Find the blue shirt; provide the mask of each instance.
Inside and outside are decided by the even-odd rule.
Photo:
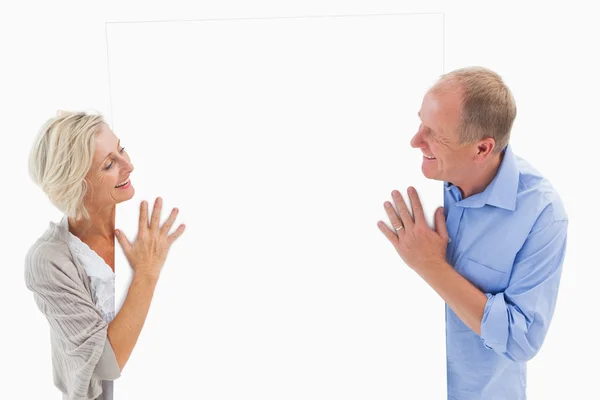
[[[447,261],[459,273],[481,290],[487,297],[479,336],[462,322],[446,304],[446,332],[448,400],[526,400],[526,362],[537,354],[547,333],[555,307],[567,240],[568,218],[560,197],[548,181],[526,161],[515,155],[509,145],[504,151],[504,156],[495,177],[484,191],[464,199],[457,187],[444,181],[444,208],[450,240],[447,249]]]

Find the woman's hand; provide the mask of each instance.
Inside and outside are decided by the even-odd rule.
[[[116,229],[115,233],[119,242],[130,265],[136,274],[144,274],[157,279],[166,260],[167,255],[171,245],[184,231],[186,225],[182,224],[170,235],[168,235],[178,213],[178,209],[174,208],[166,222],[159,228],[162,200],[159,196],[155,202],[150,222],[148,225],[148,206],[146,201],[142,201],[140,208],[139,227],[138,236],[132,245],[122,231]]]

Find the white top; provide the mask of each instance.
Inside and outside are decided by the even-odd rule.
[[[108,264],[93,250],[76,236],[69,232],[68,221],[68,217],[64,216],[61,222],[62,227],[69,233],[69,240],[68,244],[72,254],[84,268],[89,277],[94,301],[104,320],[109,323],[115,318],[115,274]],[[113,400],[113,381],[103,381],[103,400]]]

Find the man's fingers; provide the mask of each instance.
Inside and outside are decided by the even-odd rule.
[[[398,238],[395,233],[390,230],[383,221],[379,221],[378,224],[377,224],[380,230],[394,246],[395,248],[398,243]]]
[[[410,200],[414,222],[420,224],[427,224],[425,217],[423,208],[417,192],[414,187],[409,187],[407,191]]]
[[[392,192],[392,197],[396,206],[398,210],[398,213],[402,223],[405,228],[410,230],[414,225],[412,217],[401,194],[397,189]],[[394,228],[398,228],[395,225]]]
[[[403,227],[403,222],[398,216],[395,209],[394,208],[391,203],[386,201],[384,204],[384,208],[387,214],[391,224],[395,231],[398,232],[398,228]]]

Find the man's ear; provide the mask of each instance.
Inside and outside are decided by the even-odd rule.
[[[488,138],[481,140],[477,147],[478,151],[477,158],[482,161],[484,160],[491,155],[492,152],[495,148],[495,140],[492,138]]]

